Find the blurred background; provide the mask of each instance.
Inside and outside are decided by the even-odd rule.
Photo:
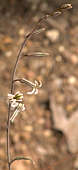
[[[11,126],[10,136],[11,152],[11,157],[22,156],[30,157],[35,163],[34,168],[29,161],[21,161],[13,163],[12,170],[21,170],[28,170],[32,169],[43,170],[78,170],[78,0],[56,0],[13,0],[0,0],[0,170],[8,169],[7,165],[6,148],[6,129],[8,110],[8,102],[7,95],[10,91],[10,87],[11,79],[12,72],[20,46],[24,39],[25,35],[30,32],[38,21],[40,17],[44,16],[46,13],[51,12],[56,9],[61,5],[65,3],[71,3],[73,7],[70,11],[69,9],[59,16],[55,17],[50,17],[39,27],[44,27],[47,29],[45,31],[39,34],[32,36],[28,42],[23,50],[23,54],[27,54],[36,52],[40,52],[49,53],[49,56],[39,57],[28,57],[22,56],[19,63],[16,74],[16,77],[21,78],[23,77],[33,82],[36,80],[41,80],[43,84],[42,88],[39,90],[39,94],[30,96],[26,95],[26,92],[31,90],[28,86],[22,85],[18,82],[15,86],[15,91],[19,91],[23,92],[24,96],[24,102],[26,107],[26,111],[20,113]]]

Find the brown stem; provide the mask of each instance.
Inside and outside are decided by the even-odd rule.
[[[18,82],[26,84],[29,86],[34,87],[34,83],[33,83],[30,81],[26,79],[22,78],[18,78],[18,79],[13,80],[13,84],[14,82]]]

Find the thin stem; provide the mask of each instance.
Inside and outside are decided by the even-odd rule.
[[[11,105],[9,101],[8,115],[7,126],[7,152],[8,166],[9,170],[10,170],[10,113]]]
[[[29,34],[25,35],[25,37],[23,43],[22,43],[19,51],[17,57],[14,67],[12,75],[11,86],[11,94],[15,93],[14,92],[14,83],[15,75],[17,67],[19,60],[20,59],[22,55],[22,51],[25,46],[26,43],[29,38],[31,38],[32,35],[38,33],[40,33],[40,30],[38,31],[37,27],[45,20],[50,16],[56,16],[61,14],[65,9],[69,9],[72,8],[71,4],[65,4],[63,5],[55,11],[53,13],[47,14],[41,18],[40,18],[38,22],[34,28]],[[11,109],[11,105],[9,101],[8,115],[7,126],[7,153],[8,165],[8,169],[11,170],[11,166],[10,168],[11,163],[12,163],[16,160],[20,160],[25,158],[21,157],[23,158],[16,158],[13,160],[11,160],[10,153],[10,119]],[[29,84],[31,83],[29,82],[25,82]],[[27,158],[24,159],[27,160]]]

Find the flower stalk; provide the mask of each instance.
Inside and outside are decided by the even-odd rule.
[[[20,112],[25,110],[25,107],[23,103],[23,94],[19,92],[16,92],[14,95],[14,83],[18,81],[25,84],[30,86],[31,88],[32,86],[32,90],[29,92],[26,93],[29,95],[36,94],[34,95],[38,94],[38,89],[42,87],[42,85],[41,81],[39,81],[35,80],[33,84],[32,82],[28,80],[23,78],[24,79],[18,79],[20,78],[15,79],[16,70],[20,59],[22,56],[22,51],[26,44],[28,39],[29,39],[35,34],[41,33],[41,32],[45,30],[44,28],[40,29],[38,29],[38,26],[50,16],[55,16],[60,15],[63,11],[67,9],[71,9],[72,7],[72,5],[70,4],[65,4],[63,5],[55,11],[51,13],[47,14],[41,18],[40,18],[38,22],[34,28],[29,34],[25,35],[25,37],[23,43],[22,43],[19,51],[17,57],[13,70],[11,83],[11,87],[10,94],[8,94],[9,104],[8,112],[7,129],[7,153],[8,165],[8,169],[11,170],[11,166],[14,161],[23,159],[24,160],[28,160],[32,161],[31,160],[30,158],[20,157],[12,159],[11,160],[10,151],[10,122],[13,122],[16,117]],[[14,112],[11,117],[11,113],[12,109]],[[37,56],[43,55],[40,53],[38,54],[37,52]]]

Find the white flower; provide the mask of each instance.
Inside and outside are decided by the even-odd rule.
[[[13,122],[16,117],[20,112],[25,110],[25,108],[24,104],[20,103],[19,103],[16,109],[10,119],[11,122]]]
[[[8,98],[11,104],[11,109],[12,109],[16,108],[19,104],[19,102],[22,102],[23,98],[23,94],[18,91],[19,92],[17,92],[14,94],[8,94]]]
[[[42,87],[42,82],[40,80],[39,82],[35,80],[35,83],[31,84],[33,85],[33,87],[32,91],[26,93],[29,95],[36,94],[34,95],[38,94],[38,89]]]
[[[8,94],[8,98],[12,103],[12,101],[16,101],[19,102],[23,100],[23,94],[18,91],[19,92],[17,92],[14,94]]]

